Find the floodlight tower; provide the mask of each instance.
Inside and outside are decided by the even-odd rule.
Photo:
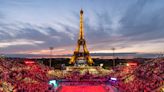
[[[115,65],[115,48],[114,47],[112,48],[113,54],[113,68]]]
[[[50,56],[49,65],[51,67],[52,60],[52,56],[53,52],[52,54],[54,47],[49,47],[50,52]]]

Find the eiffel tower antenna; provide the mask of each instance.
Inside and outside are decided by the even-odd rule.
[[[92,65],[94,63],[91,57],[87,48],[86,41],[84,38],[84,34],[83,19],[83,13],[84,13],[82,9],[80,11],[80,28],[79,37],[77,42],[77,46],[72,57],[71,58],[69,62],[69,64],[75,64],[78,60],[82,60],[87,61],[85,62],[89,65]]]

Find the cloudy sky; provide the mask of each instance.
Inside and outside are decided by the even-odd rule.
[[[54,54],[67,54],[72,53],[75,48],[77,40],[77,36],[79,31],[79,12],[81,8],[84,10],[85,35],[87,42],[88,49],[92,52],[111,52],[111,48],[115,47],[117,52],[144,52],[148,53],[157,52],[164,52],[164,0],[0,0],[0,53],[18,53],[41,54],[48,54],[49,52],[48,48],[51,46],[54,47]]]

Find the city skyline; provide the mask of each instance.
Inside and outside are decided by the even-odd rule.
[[[105,53],[112,52],[111,48],[115,47],[117,52],[128,52],[151,53],[159,53],[164,51],[163,45],[164,37],[164,14],[162,11],[164,8],[164,1],[160,0],[128,0],[124,1],[120,0],[106,0],[102,1],[94,0],[96,1],[64,0],[15,0],[0,0],[0,54],[2,53],[35,54],[49,54],[49,47],[54,47],[54,54],[71,54],[75,47],[77,41],[79,30],[79,12],[81,8],[84,10],[84,28],[85,36],[87,41],[88,49],[93,53]]]

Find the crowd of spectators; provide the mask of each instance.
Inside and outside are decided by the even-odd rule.
[[[30,64],[26,64],[24,60],[25,59],[9,59],[1,58],[0,61],[0,92],[53,92],[53,90],[52,86],[48,84],[49,79],[46,74],[47,74],[47,71],[51,69],[50,68],[46,66],[36,63]]]
[[[124,92],[156,92],[162,92],[164,85],[164,59],[160,59],[162,58],[158,59],[154,59],[147,61],[143,64],[140,65],[136,67],[126,66],[120,66],[115,69],[114,70],[113,75],[109,75],[111,76],[114,76],[118,78],[118,81],[114,84],[113,85],[119,89]],[[129,70],[131,71],[128,71]]]
[[[89,83],[93,85],[99,84],[103,84],[104,82],[109,80],[112,77],[118,78],[116,82],[111,81],[111,84],[120,90],[120,92],[153,92],[151,91],[159,92],[163,89],[164,85],[164,59],[161,58],[149,60],[150,61],[145,61],[145,63],[135,66],[123,65],[119,65],[113,68],[109,74],[104,76],[100,76],[92,74],[88,71],[85,74],[81,75],[79,71],[74,71],[70,73],[69,72],[64,75],[63,77],[63,73],[59,70],[55,70],[49,67],[42,64],[36,62],[34,63],[25,63],[25,59],[11,59],[1,58],[0,61],[0,92],[55,92],[55,90],[52,85],[48,84],[49,80],[54,79],[59,79],[64,80],[69,81],[71,82],[64,82],[60,84],[62,85],[66,85],[66,83],[70,85],[78,84],[80,80],[82,85],[83,84]],[[53,77],[49,75],[49,73],[54,75],[57,77]]]

